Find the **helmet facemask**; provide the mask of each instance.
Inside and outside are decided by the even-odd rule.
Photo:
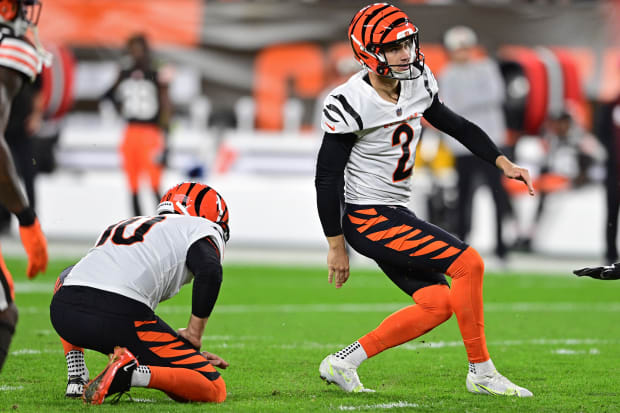
[[[368,45],[367,50],[377,59],[378,63],[374,72],[381,76],[402,80],[410,80],[418,78],[422,75],[424,68],[424,56],[419,50],[418,35],[417,31],[414,33],[392,42],[380,44],[374,44]],[[385,52],[393,47],[399,48],[402,47],[408,47],[410,56],[408,64],[389,64]],[[409,42],[409,46],[402,45]]]

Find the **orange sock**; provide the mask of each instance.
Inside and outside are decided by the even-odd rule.
[[[449,298],[449,288],[445,285],[432,285],[416,291],[412,296],[416,304],[402,309],[390,315],[374,330],[362,337],[359,341],[369,358],[387,349],[409,341],[422,335],[449,319],[452,314]]]
[[[473,363],[480,363],[490,359],[486,344],[484,329],[483,300],[483,282],[484,264],[482,259],[475,249],[468,247],[452,264],[446,272],[452,279],[450,302],[457,319],[469,361]]]
[[[212,381],[197,371],[184,368],[161,367],[155,366],[148,366],[151,371],[151,378],[148,387],[158,389],[165,392],[174,399],[178,401],[217,402],[223,402],[226,398],[226,384],[221,376]],[[215,371],[214,367],[208,364],[209,371]]]
[[[60,339],[64,350],[64,354],[67,355],[69,352],[73,350],[82,352],[83,354],[84,350],[84,349],[80,347],[75,346],[65,340],[61,338]]]

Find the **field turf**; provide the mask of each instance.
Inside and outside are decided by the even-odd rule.
[[[373,328],[390,312],[410,304],[410,300],[377,271],[353,269],[349,282],[340,291],[327,284],[324,268],[308,268],[225,265],[222,292],[206,330],[202,347],[225,358],[232,365],[223,373],[228,389],[228,400],[221,405],[177,404],[157,390],[132,389],[133,402],[124,397],[118,405],[86,406],[79,400],[65,400],[66,370],[62,349],[49,321],[49,304],[56,275],[71,261],[52,261],[46,274],[33,281],[26,281],[24,260],[6,258],[16,282],[20,320],[8,359],[0,376],[0,412],[80,412],[84,411],[161,412],[211,411],[226,412],[376,411],[451,412],[620,412],[620,283],[577,278],[569,274],[546,274],[488,273],[485,279],[485,319],[489,349],[498,370],[514,381],[532,390],[535,398],[521,399],[471,395],[465,388],[466,358],[455,317],[424,336],[397,348],[388,350],[363,364],[359,370],[362,382],[377,393],[346,394],[333,385],[328,386],[318,378],[318,364],[324,356],[343,347]],[[174,328],[184,327],[190,314],[191,290],[186,286],[177,297],[160,305],[156,312]],[[106,363],[106,356],[86,351],[87,363],[93,377]]]

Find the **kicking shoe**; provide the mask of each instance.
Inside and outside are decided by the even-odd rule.
[[[335,383],[343,390],[347,392],[374,392],[374,390],[364,388],[364,387],[359,378],[355,367],[351,364],[331,354],[326,357],[320,364],[319,371],[321,379],[325,380],[328,384]]]
[[[534,395],[530,391],[522,387],[516,385],[495,370],[491,373],[487,374],[476,374],[469,372],[466,381],[466,386],[469,392],[480,394],[525,397],[531,397]]]
[[[84,387],[88,382],[88,376],[84,377],[85,376],[73,376],[69,377],[66,389],[65,397],[74,398],[82,397]]]
[[[123,393],[129,391],[131,384],[131,377],[133,372],[138,366],[137,359],[126,348],[120,347],[115,347],[114,352],[110,357],[110,360],[105,369],[84,387],[83,399],[85,403],[92,404],[102,404],[107,396],[117,393]]]

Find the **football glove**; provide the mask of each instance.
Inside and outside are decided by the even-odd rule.
[[[612,265],[607,266],[593,267],[587,267],[580,269],[574,270],[573,273],[578,276],[588,276],[596,279],[605,280],[613,280],[620,279],[620,262]]]
[[[39,273],[45,272],[47,266],[48,260],[47,244],[46,239],[41,229],[38,219],[29,207],[27,210],[17,215],[20,224],[19,228],[21,240],[28,257],[27,274],[28,278],[32,279]]]

